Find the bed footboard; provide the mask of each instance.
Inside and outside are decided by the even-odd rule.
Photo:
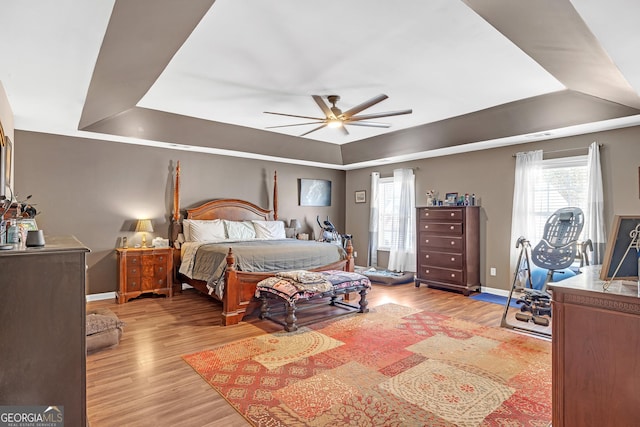
[[[243,320],[245,314],[258,307],[258,301],[255,297],[257,283],[264,279],[273,275],[273,272],[250,273],[236,270],[235,265],[235,257],[231,248],[230,248],[226,258],[227,265],[225,275],[225,290],[222,302],[223,302],[222,321],[223,326],[227,326],[236,324]],[[354,271],[353,248],[349,240],[346,249],[347,255],[346,259],[332,264],[315,269],[315,271],[328,270],[335,270]]]

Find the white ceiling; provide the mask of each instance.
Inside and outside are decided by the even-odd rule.
[[[16,129],[53,133],[237,155],[262,157],[313,164],[316,158],[288,157],[279,151],[279,141],[303,146],[319,141],[337,147],[361,141],[357,151],[367,151],[364,142],[387,144],[399,135],[416,141],[404,150],[374,149],[379,155],[351,154],[352,161],[317,160],[318,164],[348,169],[385,159],[409,159],[449,152],[532,141],[515,127],[513,133],[475,140],[471,137],[432,146],[419,142],[434,124],[511,103],[525,104],[528,99],[573,91],[627,108],[621,113],[604,114],[601,119],[572,119],[559,128],[525,128],[548,138],[640,123],[640,98],[640,28],[635,21],[640,14],[640,1],[547,0],[537,2],[536,8],[563,6],[563,13],[578,11],[570,26],[552,10],[547,15],[559,22],[527,22],[536,16],[500,16],[513,7],[528,5],[528,0],[494,1],[495,12],[477,0],[407,0],[400,3],[364,0],[309,2],[290,0],[218,0],[209,7],[206,0],[197,1],[203,13],[187,17],[173,16],[176,24],[158,15],[167,13],[171,0],[134,2],[95,0],[20,1],[4,0],[0,16],[0,78],[14,112]],[[193,138],[183,141],[149,129],[156,122],[126,123],[136,130],[107,132],[105,124],[129,109],[170,113],[172,117],[187,117],[259,130],[270,147],[253,150],[251,146],[200,144]],[[412,108],[413,114],[376,120],[392,125],[387,129],[350,126],[348,135],[329,127],[299,138],[312,125],[266,129],[270,126],[300,123],[306,120],[263,114],[267,111],[313,116],[323,116],[310,95],[341,95],[338,106],[345,110],[383,92],[390,98],[365,111],[369,113]],[[577,28],[581,37],[582,18],[595,38],[582,43],[559,49],[572,38],[551,44],[545,38],[548,28]],[[109,57],[109,75],[119,75],[112,88],[105,85],[95,61]],[[166,62],[155,62],[153,53],[169,42],[176,43]],[[134,56],[116,50],[128,40],[140,47]],[[146,30],[143,22],[169,22],[158,34]],[[133,99],[121,100],[130,85]],[[90,86],[102,96],[91,98]],[[183,9],[197,2],[178,2]],[[135,71],[123,71],[135,62]],[[147,53],[152,64],[146,68]]]

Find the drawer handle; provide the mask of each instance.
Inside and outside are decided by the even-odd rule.
[[[157,258],[161,261],[164,261],[164,256],[160,256]]]
[[[425,215],[426,216],[428,217],[429,216],[429,212],[426,212]]]
[[[430,227],[427,225],[425,225],[424,228],[427,229]]]
[[[427,254],[426,256],[425,254],[425,258],[429,259],[430,257],[431,256]]]
[[[451,260],[453,262],[455,262],[455,257],[452,257]]]
[[[455,241],[451,241],[451,245],[455,245]]]
[[[430,270],[426,269],[428,270],[425,270],[425,273],[428,274],[430,273]]]
[[[134,268],[132,269],[131,270],[132,273],[136,273],[139,271],[135,268]]]
[[[159,267],[159,271],[162,272],[164,271],[164,268],[163,267]]]
[[[425,243],[429,243],[429,239],[427,239],[426,238]]]
[[[131,261],[133,263],[137,263],[138,259],[136,258],[132,258]]]
[[[452,212],[450,214],[451,217],[455,216],[455,214],[456,213]]]
[[[452,273],[451,276],[453,278],[455,278],[456,274],[455,276],[455,273]]]
[[[454,225],[450,226],[450,230],[454,230],[454,226],[452,226]]]

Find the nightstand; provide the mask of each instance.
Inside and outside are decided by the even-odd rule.
[[[172,285],[172,270],[173,260],[172,248],[116,248],[119,277],[119,286],[116,296],[119,303],[124,303],[145,293],[163,294],[169,297],[173,296]]]

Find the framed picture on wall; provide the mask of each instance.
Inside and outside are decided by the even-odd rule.
[[[360,191],[355,191],[355,203],[366,203],[366,191],[364,190],[358,190]]]
[[[331,206],[331,181],[318,179],[299,179],[299,206]]]

